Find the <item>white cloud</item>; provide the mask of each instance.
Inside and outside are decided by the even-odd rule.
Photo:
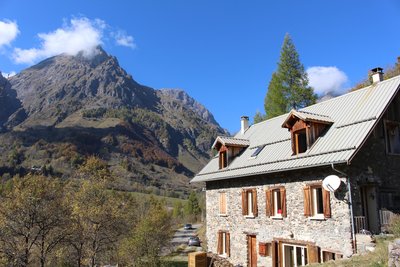
[[[314,88],[314,92],[321,96],[325,95],[329,93],[337,95],[344,93],[347,89],[348,81],[349,81],[347,75],[336,67],[332,66],[327,67],[319,66],[315,66],[307,69],[307,72],[309,80],[309,85]]]
[[[27,49],[16,48],[14,49],[13,58],[16,63],[23,63],[30,64],[44,58],[64,53],[71,55],[75,55],[82,51],[84,55],[90,57],[96,54],[98,51],[96,47],[102,44],[103,31],[105,27],[105,22],[101,20],[90,20],[86,18],[70,19],[70,23],[50,33],[39,33],[38,36],[41,41],[40,47]]]
[[[19,33],[19,31],[17,23],[12,21],[4,20],[5,21],[0,21],[0,47],[7,45],[8,45],[16,38]]]
[[[14,71],[12,71],[8,73],[2,72],[2,76],[6,78],[11,78],[11,77],[16,75],[16,72]]]
[[[120,30],[113,34],[114,37],[117,45],[128,47],[132,48],[133,50],[136,46],[135,42],[134,44],[134,39],[132,36],[128,35],[123,31]]]

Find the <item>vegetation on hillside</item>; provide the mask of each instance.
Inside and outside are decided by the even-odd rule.
[[[400,75],[400,56],[399,58],[398,56],[397,61],[394,65],[388,67],[384,70],[384,74],[383,76],[384,80],[386,80],[396,76]],[[363,88],[372,84],[371,76],[372,75],[368,74],[368,77],[364,79],[360,82],[355,85],[350,91],[354,91]]]
[[[0,264],[4,266],[95,266],[107,264],[121,264],[125,266],[160,266],[160,249],[168,244],[175,222],[172,212],[168,211],[165,204],[156,198],[147,199],[135,197],[131,194],[117,192],[113,187],[116,179],[107,167],[105,162],[95,157],[90,157],[77,169],[72,178],[67,180],[31,174],[22,178],[17,176],[2,184],[0,192]],[[195,215],[201,207],[193,203],[198,203],[195,193],[188,202],[186,210],[191,210],[185,215]]]

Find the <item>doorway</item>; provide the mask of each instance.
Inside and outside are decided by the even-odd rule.
[[[363,215],[366,220],[366,229],[373,233],[379,233],[379,220],[378,213],[377,192],[376,187],[373,185],[369,185],[365,186],[361,186],[361,190],[362,205]]]
[[[257,267],[257,253],[256,240],[256,236],[254,235],[247,235],[248,251],[248,267]]]

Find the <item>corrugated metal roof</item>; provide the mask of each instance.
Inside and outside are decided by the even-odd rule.
[[[285,114],[250,126],[244,134],[238,133],[232,140],[247,140],[249,146],[224,169],[219,170],[218,157],[213,158],[190,182],[199,182],[232,178],[258,174],[263,174],[305,168],[327,165],[334,163],[348,163],[360,148],[399,89],[400,75],[393,78],[347,94],[301,109],[298,114],[328,121],[332,123],[328,131],[315,142],[310,149],[300,155],[293,155],[291,145],[291,138],[289,130],[281,127],[290,113]],[[251,157],[257,147],[266,145],[256,157]]]
[[[303,110],[299,111],[292,109],[284,122],[283,121],[282,127],[286,127],[288,121],[294,116],[304,121],[311,121],[325,123],[329,124],[333,123],[333,121],[330,117],[325,115],[317,114]]]
[[[233,146],[246,147],[250,145],[250,141],[248,139],[238,138],[232,137],[218,136],[212,146],[213,149],[218,142],[226,146]]]

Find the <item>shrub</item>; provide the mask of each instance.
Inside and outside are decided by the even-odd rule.
[[[400,215],[398,214],[397,214],[392,217],[392,218],[388,229],[390,233],[391,233],[396,237],[400,237]]]

